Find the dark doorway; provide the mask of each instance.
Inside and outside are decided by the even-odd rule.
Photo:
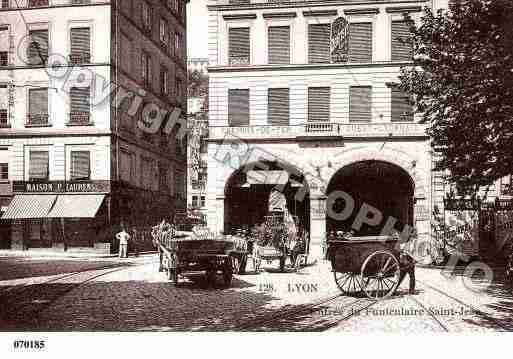
[[[265,163],[266,170],[257,170],[247,171],[240,169],[231,176],[225,188],[225,206],[224,227],[226,233],[232,233],[239,229],[249,229],[256,225],[264,222],[264,217],[269,214],[269,196],[273,190],[278,190],[285,196],[287,210],[290,215],[297,217],[299,231],[309,231],[310,221],[309,195],[307,185],[302,175],[293,170],[288,170],[276,163]],[[276,172],[284,172],[284,176],[265,176],[266,171]],[[250,172],[255,173],[255,171],[260,173],[256,178],[251,176]],[[285,179],[285,181],[273,181],[278,178]]]
[[[365,203],[374,207],[382,213],[383,219],[378,226],[371,226],[364,224],[360,230],[355,232],[355,236],[368,236],[379,235],[388,217],[393,217],[398,220],[395,228],[400,231],[404,228],[404,224],[413,224],[414,192],[414,184],[408,173],[400,167],[390,163],[381,161],[361,161],[342,168],[334,175],[328,186],[328,195],[334,191],[344,191],[352,197],[355,203],[351,216],[342,222],[331,217],[328,210],[327,221],[327,231],[342,231],[346,232],[350,230],[361,207]],[[332,207],[337,214],[344,210],[346,204],[343,199],[338,199]]]

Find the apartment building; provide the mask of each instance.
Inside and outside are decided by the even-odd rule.
[[[330,232],[355,230],[357,236],[378,235],[394,227],[400,232],[408,225],[417,227],[421,240],[429,239],[431,214],[435,204],[443,205],[443,194],[432,171],[433,160],[425,125],[421,123],[408,96],[397,87],[400,68],[412,64],[412,47],[408,41],[410,21],[419,21],[425,7],[447,8],[447,1],[399,0],[264,1],[260,0],[210,0],[209,5],[209,126],[207,202],[208,225],[221,232],[227,232],[261,223],[273,204],[269,199],[276,189],[286,196],[286,210],[301,231],[309,237],[309,250],[314,257],[321,255],[323,243]],[[367,219],[359,224],[354,221],[361,210]]]
[[[164,218],[172,219],[176,209],[186,207],[186,141],[175,138],[176,130],[166,131],[163,125],[149,131],[145,125],[160,114],[165,120],[176,107],[186,114],[186,31],[185,0],[131,0],[100,1],[90,0],[3,0],[0,7],[0,151],[2,218],[1,247],[17,249],[53,248],[84,248],[111,251],[114,245],[113,234],[122,224],[129,227],[151,225]]]

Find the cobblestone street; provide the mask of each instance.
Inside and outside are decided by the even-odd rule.
[[[392,299],[375,303],[367,299],[340,296],[327,262],[304,268],[298,272],[279,273],[274,265],[266,265],[262,273],[254,274],[250,265],[248,274],[236,276],[230,288],[209,287],[199,272],[181,278],[181,284],[177,287],[168,282],[164,273],[159,273],[156,255],[152,254],[124,260],[113,258],[1,258],[2,275],[0,281],[1,319],[2,330],[66,331],[70,330],[175,331],[195,330],[210,331],[260,331],[267,330],[292,331],[431,332],[448,331],[452,332],[513,330],[511,322],[513,303],[511,291],[498,282],[478,293],[467,289],[461,275],[442,275],[438,269],[418,268],[417,295],[408,296],[405,282]]]

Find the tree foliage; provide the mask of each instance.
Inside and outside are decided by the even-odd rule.
[[[208,92],[208,76],[200,71],[196,70],[188,70],[188,97],[204,97]]]
[[[449,12],[441,11],[434,13],[428,8],[419,26],[412,25],[414,57],[414,67],[402,69],[400,77],[402,89],[412,94],[418,112],[422,113],[423,121],[429,124],[428,132],[432,139],[433,149],[440,155],[435,170],[447,171],[449,180],[455,184],[460,195],[477,193],[477,188],[490,184],[513,171],[513,0],[467,0],[463,1],[453,1]]]

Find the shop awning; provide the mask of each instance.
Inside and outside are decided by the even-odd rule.
[[[57,195],[15,195],[3,216],[2,219],[32,219],[45,218],[52,207],[56,199]]]
[[[96,215],[104,199],[105,195],[101,194],[102,195],[60,195],[58,196],[55,204],[46,217],[49,218],[94,218]]]

